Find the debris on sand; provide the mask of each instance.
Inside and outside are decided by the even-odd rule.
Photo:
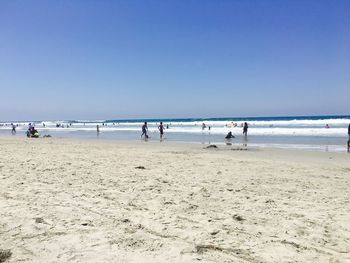
[[[243,217],[237,214],[235,214],[234,216],[233,214],[233,219],[238,220],[236,221],[241,221],[245,220]]]
[[[219,233],[221,231],[217,230],[215,230],[210,233],[211,235],[215,235]]]
[[[212,245],[208,244],[210,245],[196,245],[195,249],[197,253],[202,253],[209,250],[223,251],[224,249],[218,246]]]
[[[138,166],[136,167],[134,168],[136,169],[147,169],[143,166]]]
[[[12,254],[11,250],[4,250],[0,249],[0,262],[4,262],[12,256]]]
[[[204,148],[207,149],[217,149],[218,147],[216,145],[212,144]]]
[[[246,151],[247,149],[248,148],[237,147],[235,148],[230,149],[233,151]]]
[[[44,222],[43,218],[38,217],[40,218],[35,218],[35,223],[44,223]]]

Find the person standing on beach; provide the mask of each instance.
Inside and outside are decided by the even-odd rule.
[[[160,122],[160,126],[159,124],[158,129],[160,133],[160,140],[162,141],[164,131],[164,127],[162,122]]]
[[[350,125],[349,123],[348,130],[348,139],[350,139]]]
[[[247,136],[248,129],[248,125],[247,122],[245,122],[243,128],[243,135],[246,136]]]
[[[13,135],[16,134],[16,126],[12,123],[11,122],[12,130],[13,131],[11,131]]]
[[[142,130],[141,139],[144,134],[145,138],[146,140],[148,138],[147,131],[148,131],[147,122],[144,122],[143,127],[142,125]]]
[[[97,132],[98,135],[100,132],[99,125],[96,126]]]

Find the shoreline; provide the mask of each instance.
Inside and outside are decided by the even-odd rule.
[[[42,136],[38,138],[31,138],[32,140],[38,139],[40,140],[45,139],[70,140],[74,141],[76,140],[89,142],[90,141],[101,141],[99,142],[105,141],[111,143],[128,143],[130,144],[142,142],[151,143],[176,144],[203,145],[209,145],[213,144],[221,147],[222,148],[227,148],[230,144],[234,147],[247,147],[251,149],[257,149],[266,150],[273,149],[290,150],[312,152],[319,152],[342,153],[347,153],[347,147],[346,142],[347,140],[344,136],[344,144],[340,145],[316,145],[308,144],[310,145],[286,143],[282,144],[278,143],[251,143],[247,141],[237,140],[241,138],[230,141],[213,141],[209,140],[199,141],[192,141],[178,140],[168,139],[166,136],[161,143],[157,137],[153,137],[146,141],[142,139],[134,137],[125,138],[107,137],[100,136],[95,134],[95,136],[88,137],[70,136],[72,137],[64,136],[54,136],[47,138]],[[24,133],[23,136],[18,134],[14,135],[10,134],[0,134],[0,139],[23,139],[28,140]]]
[[[230,131],[235,136],[233,143],[242,145],[247,144],[251,147],[268,148],[293,148],[311,151],[319,151],[342,152],[347,150],[346,144],[347,140],[347,128],[350,122],[350,116],[346,115],[332,116],[293,116],[277,117],[227,118],[195,118],[179,119],[119,120],[85,120],[61,120],[41,121],[35,122],[36,129],[43,135],[48,134],[53,137],[82,138],[91,139],[96,138],[96,131],[98,126],[100,131],[99,135],[100,139],[125,140],[129,141],[138,140],[141,133],[141,127],[144,121],[148,121],[148,130],[151,140],[158,140],[159,136],[158,125],[161,120],[164,124],[165,130],[164,136],[167,141],[202,143],[205,144],[213,143],[222,145],[226,143],[225,138]],[[18,125],[17,130],[18,134],[25,133],[28,127],[29,122],[14,123]],[[3,126],[0,124],[0,136],[6,135],[10,135],[11,125]],[[244,122],[248,122],[248,137],[242,136],[242,129]]]

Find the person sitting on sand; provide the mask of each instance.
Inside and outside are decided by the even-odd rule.
[[[35,129],[34,125],[31,129],[31,134],[34,135],[38,133],[39,132]]]
[[[235,138],[235,136],[233,136],[231,131],[226,135],[225,139],[228,139]]]
[[[32,137],[30,138],[34,137],[32,138],[37,138],[39,137],[39,133],[38,132],[35,128],[34,126],[31,126],[28,130],[26,134],[27,134],[27,137]]]

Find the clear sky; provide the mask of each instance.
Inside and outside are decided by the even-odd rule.
[[[265,116],[350,114],[350,1],[346,0],[284,0],[134,0],[31,1],[1,0],[0,5],[0,120],[81,119],[155,118],[192,117]]]

